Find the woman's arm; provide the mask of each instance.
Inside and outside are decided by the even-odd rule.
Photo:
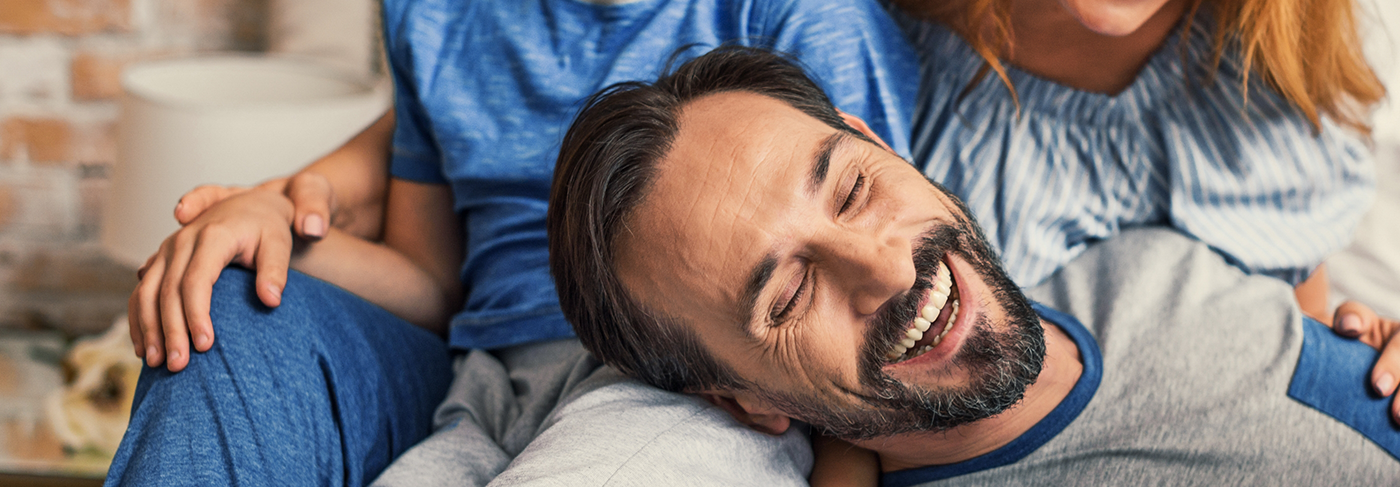
[[[874,452],[853,445],[841,440],[818,434],[814,434],[812,438],[814,465],[809,481],[813,487],[875,487],[879,485],[880,464],[878,458]]]
[[[1303,282],[1294,287],[1295,297],[1303,312],[1314,319],[1330,326],[1333,322],[1333,316],[1329,306],[1329,282],[1326,264],[1325,263],[1318,266],[1310,276]]]

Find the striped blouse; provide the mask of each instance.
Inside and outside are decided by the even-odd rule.
[[[1327,121],[1318,137],[1304,115],[1253,76],[1247,95],[1241,91],[1239,65],[1226,58],[1213,79],[1202,63],[1184,64],[1176,34],[1159,49],[1128,88],[1115,96],[1079,91],[1012,68],[1008,71],[1022,102],[1019,118],[1009,92],[993,72],[959,98],[983,62],[958,36],[940,25],[901,19],[922,59],[922,83],[914,120],[913,157],[925,174],[963,198],[1001,255],[1011,277],[1022,286],[1035,286],[1094,242],[1136,225],[1169,225],[1208,244],[1245,272],[1271,275],[1297,285],[1329,254],[1345,246],[1374,195],[1374,177],[1369,152],[1356,135]],[[1188,39],[1192,59],[1208,56],[1212,45],[1208,16],[1198,17]],[[1191,83],[1184,83],[1183,66],[1191,66]]]

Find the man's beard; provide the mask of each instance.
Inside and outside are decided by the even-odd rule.
[[[1017,286],[1008,278],[975,222],[959,217],[958,227],[943,225],[924,235],[914,250],[914,262],[918,278],[914,288],[878,314],[869,328],[861,354],[859,373],[864,392],[840,388],[861,402],[839,408],[830,401],[803,395],[756,391],[788,414],[824,430],[829,435],[852,441],[906,433],[944,430],[994,416],[1020,401],[1027,387],[1035,381],[1041,370],[1045,352],[1044,334],[1039,318]],[[947,252],[967,260],[990,289],[992,302],[977,303],[985,309],[998,305],[1006,314],[1005,330],[996,330],[984,315],[975,321],[959,351],[951,360],[946,371],[962,370],[970,380],[961,386],[931,389],[903,383],[883,372],[886,352],[904,337],[908,326],[919,312],[919,301],[930,287],[935,271]],[[950,327],[955,317],[948,318]]]

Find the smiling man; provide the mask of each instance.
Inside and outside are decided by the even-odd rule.
[[[1030,302],[1007,277],[962,204],[881,144],[860,120],[837,112],[801,70],[777,54],[731,47],[706,54],[653,84],[621,84],[594,97],[575,121],[561,148],[549,213],[551,264],[564,312],[591,353],[629,375],[668,390],[700,393],[755,429],[778,434],[798,419],[879,454],[887,485],[911,485],[946,479],[979,482],[1247,481],[1284,480],[1376,484],[1400,480],[1400,436],[1388,422],[1383,401],[1366,397],[1362,382],[1375,351],[1315,330],[1321,325],[1303,322],[1285,287],[1239,274],[1203,246],[1170,232],[1130,233],[1069,267],[1044,295],[1090,321],[1092,332],[1069,315]],[[1343,413],[1312,403],[1318,396],[1345,403]]]
[[[952,198],[927,183],[914,168],[861,133],[837,129],[766,95],[737,90],[697,99],[682,110],[677,134],[650,187],[617,240],[617,275],[641,307],[691,325],[703,347],[714,352],[716,361],[732,367],[746,386],[721,395],[762,418],[751,422],[773,433],[784,431],[788,415],[820,425],[841,438],[864,439],[961,426],[985,448],[1011,438],[1043,417],[1066,396],[1080,374],[1077,347],[1059,328],[1043,326],[1016,286],[1001,272],[987,246]],[[952,462],[983,451],[961,445],[937,457]],[[1028,407],[998,415],[1025,395]],[[1046,355],[1059,359],[1052,368],[1041,366]],[[749,378],[742,371],[772,371]]]

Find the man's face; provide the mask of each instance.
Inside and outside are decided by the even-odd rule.
[[[882,147],[829,126],[777,100],[750,93],[732,92],[707,96],[684,107],[679,132],[648,193],[619,236],[617,261],[623,285],[647,308],[677,318],[694,329],[704,347],[751,384],[758,399],[789,416],[826,428],[831,434],[852,439],[947,428],[993,415],[1015,403],[1039,372],[1044,346],[1039,320],[1014,285],[1006,279],[974,225],[949,195],[934,186],[909,164]]]

